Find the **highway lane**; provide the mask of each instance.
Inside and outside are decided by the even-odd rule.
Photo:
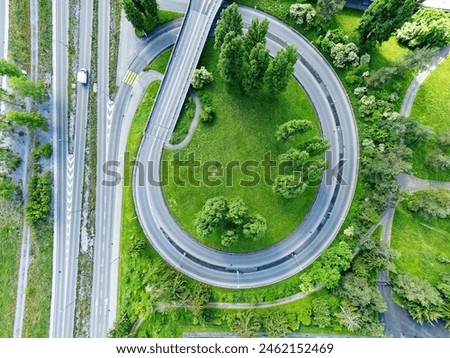
[[[316,259],[325,248],[329,246],[339,230],[349,209],[356,185],[358,166],[358,141],[354,115],[346,94],[336,74],[317,50],[303,37],[276,19],[270,18],[269,40],[268,45],[272,53],[289,43],[295,44],[301,56],[295,67],[295,76],[306,90],[316,108],[324,136],[330,140],[332,151],[331,166],[342,175],[342,182],[338,183],[330,168],[320,188],[317,199],[305,221],[291,236],[279,244],[265,250],[245,255],[239,255],[220,252],[206,247],[191,238],[179,228],[165,204],[161,188],[151,185],[139,186],[138,180],[134,182],[134,196],[139,219],[148,238],[160,254],[173,266],[191,277],[214,285],[232,288],[255,287],[276,282],[288,277],[304,268]],[[169,137],[177,120],[166,113],[176,107],[180,97],[170,92],[177,89],[178,76],[183,72],[183,66],[178,64],[167,71],[165,81],[170,84],[171,90],[167,94],[161,90],[160,98],[155,105],[138,158],[141,163],[159,162],[164,143]],[[240,7],[247,25],[254,16],[261,17],[265,16],[251,9]],[[153,171],[154,178],[159,179],[159,169]]]
[[[54,100],[56,113],[54,113],[56,153],[55,162],[55,207],[57,208],[55,218],[54,259],[50,337],[73,337],[78,263],[82,194],[84,175],[85,143],[89,87],[81,84],[77,83],[77,98],[75,122],[75,134],[73,140],[73,152],[69,152],[67,144],[68,135],[67,128],[67,119],[68,115],[67,102],[68,69],[67,60],[68,27],[68,7],[66,1],[53,3],[54,9],[54,35]],[[90,70],[91,55],[93,3],[87,0],[82,0],[80,8],[80,27],[78,68],[85,68]]]
[[[49,337],[61,337],[65,304],[63,297],[65,286],[65,272],[64,259],[66,250],[67,228],[68,223],[66,214],[67,200],[66,194],[71,184],[67,179],[67,161],[68,157],[67,140],[68,116],[68,91],[67,87],[68,81],[68,25],[69,21],[68,0],[52,1],[53,35],[53,74],[52,78],[53,120],[54,131],[53,136],[54,170],[54,236],[52,293]]]
[[[94,249],[94,264],[92,294],[90,330],[90,337],[104,337],[108,329],[108,311],[109,307],[108,296],[109,292],[107,284],[109,281],[110,270],[109,265],[105,265],[105,262],[110,262],[111,252],[110,247],[111,239],[112,217],[108,217],[107,200],[110,194],[101,183],[101,180],[97,180],[96,201],[96,231]],[[112,103],[109,98],[109,46],[110,4],[109,0],[99,0],[98,25],[98,53],[97,76],[98,91],[97,108],[97,160],[99,164],[106,162],[108,155],[110,145],[109,141],[111,126],[111,113]],[[97,165],[97,178],[102,178],[102,165]]]

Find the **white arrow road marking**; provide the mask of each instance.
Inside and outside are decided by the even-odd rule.
[[[109,147],[109,143],[111,128],[113,115],[114,103],[113,101],[109,101],[108,103],[107,114],[107,126],[106,131],[107,129],[106,140],[106,152],[108,156]]]

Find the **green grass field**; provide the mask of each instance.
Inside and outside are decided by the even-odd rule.
[[[396,261],[396,265],[398,273],[405,272],[426,280],[435,286],[439,281],[439,277],[440,273],[449,270],[449,265],[438,261],[443,256],[450,260],[450,221],[444,219],[426,220],[419,215],[409,212],[404,206],[400,205],[397,209],[395,214],[393,227],[391,244],[392,248],[398,251],[401,255]]]
[[[210,161],[219,161],[223,166],[222,184],[215,186],[209,186],[204,183],[198,186],[187,184],[183,186],[176,185],[170,170],[168,184],[163,189],[168,204],[174,216],[182,227],[195,237],[197,237],[194,221],[197,214],[208,199],[212,197],[222,195],[229,198],[240,197],[247,203],[250,213],[259,213],[267,219],[268,228],[264,238],[256,242],[239,242],[228,249],[235,251],[254,251],[275,243],[288,235],[299,225],[314,201],[317,191],[317,187],[310,187],[296,199],[286,200],[272,193],[272,187],[261,180],[252,186],[239,185],[241,181],[253,179],[235,168],[232,176],[226,171],[227,164],[236,161],[262,161],[266,153],[271,153],[272,158],[276,158],[290,147],[314,135],[320,135],[318,124],[314,110],[306,94],[294,79],[290,81],[288,90],[279,96],[273,97],[264,91],[253,97],[243,96],[240,89],[224,82],[217,73],[216,66],[218,57],[211,40],[206,46],[200,63],[213,73],[214,79],[213,84],[199,92],[200,96],[209,98],[217,113],[215,122],[211,125],[199,125],[190,144],[182,150],[174,152],[165,150],[164,159],[171,162],[176,154],[185,159],[191,153],[195,153],[195,159],[203,163]],[[279,125],[291,119],[307,119],[313,122],[314,128],[311,132],[286,144],[277,142],[274,133]],[[206,244],[219,249],[224,249],[219,240],[221,233],[217,231],[207,239],[199,239]],[[202,177],[202,168],[198,167],[195,172],[197,180]],[[257,171],[260,178],[264,177],[261,163]],[[181,171],[181,179],[187,178],[185,171]],[[219,178],[210,176],[211,180]]]
[[[53,240],[53,222],[48,221],[32,233],[31,263],[28,274],[28,281],[26,291],[26,308],[23,329],[23,337],[36,338],[41,338],[48,337],[49,332],[50,312],[52,284]]]
[[[144,71],[148,71],[153,70],[162,73],[164,73],[171,55],[173,48],[170,48],[164,52],[153,61],[144,68]]]
[[[435,129],[436,133],[450,129],[450,58],[447,58],[435,69],[425,81],[419,90],[412,109],[411,116],[418,119],[423,124],[431,127]],[[413,157],[413,173],[417,176],[425,179],[450,181],[450,169],[441,171],[438,171],[431,167],[426,165],[428,156],[436,146],[434,140],[415,149]],[[446,153],[450,156],[450,148],[446,148]]]
[[[0,198],[0,211],[1,215],[0,232],[0,263],[1,267],[0,272],[0,338],[13,337],[13,330],[17,289],[18,271],[19,267],[23,220],[22,213],[23,209],[18,205]]]

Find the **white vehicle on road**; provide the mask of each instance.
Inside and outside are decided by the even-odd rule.
[[[88,82],[88,71],[84,68],[83,68],[79,70],[77,74],[77,82],[81,83],[82,84],[87,84]]]

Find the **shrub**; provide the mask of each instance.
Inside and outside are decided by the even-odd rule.
[[[202,112],[200,116],[200,120],[204,123],[212,123],[215,119],[215,112],[214,108],[208,106],[204,108],[203,108]]]
[[[211,74],[203,65],[200,69],[195,69],[193,77],[191,83],[193,88],[196,89],[200,89],[204,87],[205,85],[210,84],[213,80],[212,72]]]
[[[450,191],[442,188],[433,189],[412,193],[406,202],[407,207],[410,211],[419,213],[421,215],[427,218],[440,218],[444,219],[450,217]]]
[[[292,4],[289,11],[289,16],[293,18],[298,25],[305,25],[306,29],[315,26],[317,13],[313,6],[310,4],[296,3],[298,4]]]

